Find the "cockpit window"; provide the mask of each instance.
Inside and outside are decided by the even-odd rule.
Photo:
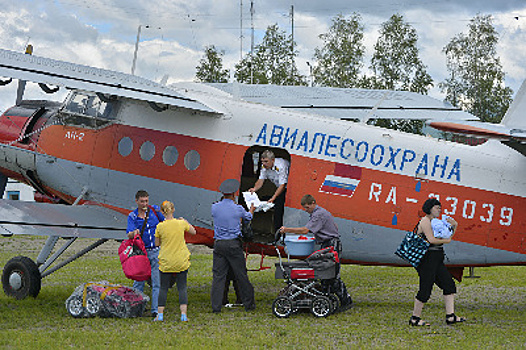
[[[106,125],[112,122],[116,117],[117,100],[103,100],[98,95],[76,91],[71,93],[67,100],[63,110],[66,114],[65,118],[67,124],[92,128],[98,128]]]

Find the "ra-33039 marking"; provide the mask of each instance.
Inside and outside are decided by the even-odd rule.
[[[441,201],[444,214],[454,216],[459,214],[464,218],[469,220],[476,219],[488,224],[498,219],[498,223],[503,226],[512,226],[514,208],[503,206],[497,209],[494,204],[485,202],[480,204],[473,200],[467,199],[463,200],[452,196],[442,196],[446,199]],[[397,204],[397,187],[390,187],[388,191],[383,191],[385,195],[382,195],[382,184],[372,183],[370,188],[368,200],[378,202],[382,201],[388,203]],[[408,197],[404,199],[406,203],[418,203],[417,199]],[[430,193],[428,197],[434,197],[440,200],[440,194]],[[500,215],[497,219],[494,215],[500,211]]]
[[[83,141],[83,137],[86,135],[83,132],[69,131],[68,130],[65,134],[65,138],[81,141]]]

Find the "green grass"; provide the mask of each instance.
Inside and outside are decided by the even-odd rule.
[[[424,318],[433,325],[428,328],[409,327],[407,323],[410,316],[418,279],[415,271],[410,268],[378,267],[345,265],[342,274],[355,302],[355,308],[320,320],[309,313],[299,313],[287,319],[278,319],[272,314],[271,304],[284,282],[274,279],[274,269],[248,273],[256,291],[257,310],[248,314],[242,309],[224,309],[221,314],[211,314],[210,295],[212,255],[204,249],[194,249],[189,276],[189,324],[179,322],[178,302],[175,288],[169,292],[164,324],[153,323],[150,318],[121,319],[103,318],[75,319],[67,313],[64,303],[77,285],[85,282],[102,280],[131,285],[122,273],[116,251],[117,245],[113,242],[107,247],[94,251],[44,279],[39,297],[19,301],[0,294],[0,349],[76,348],[102,349],[229,348],[285,348],[290,349],[375,348],[388,349],[409,348],[526,349],[526,267],[512,267],[476,268],[478,279],[465,279],[458,286],[456,313],[469,319],[468,323],[452,326],[445,326],[443,303],[439,290],[435,287],[432,297],[424,311]],[[42,238],[26,237],[6,238],[0,237],[0,263],[2,267],[12,256],[25,255],[35,259],[42,243]],[[250,259],[250,266],[255,267],[260,264],[256,257]],[[274,266],[274,259],[266,259],[266,265]]]

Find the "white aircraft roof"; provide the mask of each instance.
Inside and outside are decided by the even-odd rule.
[[[124,97],[197,110],[212,113],[216,113],[212,109],[167,87],[140,77],[119,72],[102,69],[34,56],[6,50],[0,49],[0,75],[34,82],[62,86],[72,89],[77,89]]]
[[[413,92],[401,91],[358,89],[321,87],[291,86],[261,85],[255,85],[235,83],[214,83],[209,85],[228,93],[234,97],[248,101],[265,104],[341,119],[357,119],[364,120],[381,118],[392,119],[477,120],[478,118],[447,103],[431,97]]]

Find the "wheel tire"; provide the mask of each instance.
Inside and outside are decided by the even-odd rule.
[[[319,317],[326,317],[330,314],[332,309],[332,304],[328,297],[322,296],[318,296],[314,298],[314,299],[311,306],[311,312],[314,316]]]
[[[2,281],[4,293],[8,296],[10,296],[20,300],[25,298],[28,296],[36,297],[38,295],[41,288],[41,275],[37,266],[29,257],[19,256],[13,258],[6,263],[2,275]]]
[[[338,297],[334,294],[330,294],[329,297],[330,302],[331,300],[331,314],[337,312],[340,307],[340,302]]]
[[[286,318],[290,316],[293,311],[292,308],[292,301],[287,297],[286,297],[281,296],[276,298],[273,302],[272,306],[272,310],[274,315],[280,318]]]
[[[100,298],[98,295],[92,294],[93,295],[89,295],[86,299],[86,308],[85,306],[86,311],[89,316],[94,317],[98,315],[101,311],[101,303]]]
[[[72,316],[76,318],[80,318],[84,316],[85,312],[85,308],[83,306],[83,301],[81,296],[74,296],[69,298],[66,302],[66,308],[67,310]]]

